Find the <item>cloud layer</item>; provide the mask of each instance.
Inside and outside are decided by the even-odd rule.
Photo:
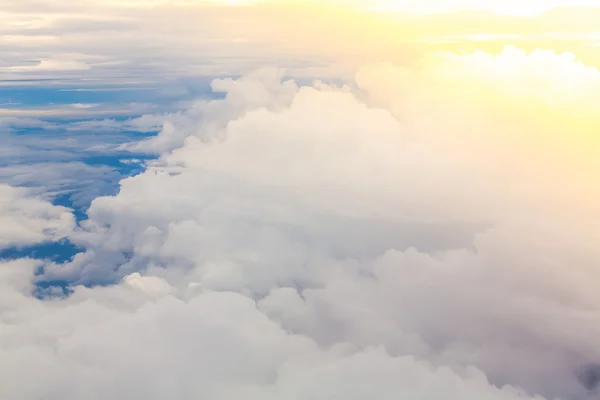
[[[227,6],[221,1],[150,1],[115,1],[109,0],[77,2],[56,0],[50,5],[37,0],[0,0],[0,71],[4,79],[95,78],[117,84],[125,79],[158,81],[167,76],[207,76],[240,75],[265,64],[287,67],[294,76],[329,77],[350,76],[358,66],[366,62],[392,59],[397,62],[413,61],[427,51],[481,48],[496,51],[506,42],[528,47],[551,44],[558,50],[576,48],[581,56],[594,63],[599,61],[597,23],[600,11],[594,0],[518,1],[440,0],[424,1],[382,1],[401,13],[368,13],[349,6],[355,3],[374,5],[373,0],[297,1],[278,0],[253,2],[244,6]],[[485,10],[468,13],[455,12],[463,7],[480,9],[484,2],[484,8],[495,10],[538,10],[558,6],[573,7],[526,18],[496,15]],[[414,10],[447,12],[439,15],[416,16],[403,14]],[[306,21],[311,21],[311,28],[307,30]]]
[[[64,265],[45,263],[43,280],[66,280],[89,285],[107,283],[107,287],[75,287],[71,297],[42,302],[30,296],[31,274],[42,261],[20,260],[1,264],[0,397],[31,399],[162,399],[166,398],[247,399],[542,399],[592,399],[594,385],[579,381],[600,358],[598,274],[598,197],[597,116],[590,104],[597,102],[599,72],[567,56],[544,52],[528,54],[509,47],[501,54],[439,55],[414,68],[380,64],[363,67],[349,85],[340,87],[317,82],[308,86],[281,79],[281,71],[265,69],[238,79],[214,80],[213,89],[226,95],[223,99],[197,102],[188,112],[164,116],[164,128],[158,136],[128,147],[161,154],[145,173],[123,180],[119,195],[94,199],[88,217],[68,238],[86,250]],[[161,118],[147,116],[147,124]]]

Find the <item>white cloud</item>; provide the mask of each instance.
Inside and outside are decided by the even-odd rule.
[[[207,292],[188,300],[167,296],[151,301],[153,297],[126,284],[111,288],[77,290],[70,299],[46,303],[20,295],[14,284],[3,289],[0,296],[9,296],[13,317],[2,321],[0,369],[7,384],[0,386],[0,395],[8,398],[99,399],[108,397],[116,399],[162,399],[175,396],[179,398],[256,399],[330,399],[397,398],[401,396],[454,399],[529,399],[510,387],[500,389],[490,386],[481,372],[473,369],[458,373],[446,368],[438,368],[410,356],[392,357],[380,348],[357,349],[349,344],[327,350],[321,349],[309,338],[288,333],[258,310],[253,301],[240,294]],[[28,269],[25,261],[0,264],[0,273],[4,277]],[[38,377],[33,385],[28,378],[33,374]]]
[[[142,131],[160,130],[158,135],[147,140],[121,146],[122,149],[160,154],[182,146],[187,136],[202,135],[206,138],[220,133],[224,126],[232,120],[250,110],[264,107],[268,109],[279,110],[291,101],[298,87],[293,81],[280,84],[284,71],[274,68],[264,68],[243,77],[239,80],[225,79],[218,79],[212,82],[212,90],[217,93],[226,93],[225,100],[206,100],[197,102],[188,110],[184,113],[180,112],[167,115],[147,115],[128,121],[128,125]]]
[[[68,71],[87,70],[91,67],[81,62],[69,60],[59,60],[45,59],[34,65],[11,66],[4,68],[10,72],[20,72],[43,71]]]
[[[74,107],[70,105],[65,105],[50,107],[28,108],[0,108],[0,117],[8,119],[15,119],[19,118],[23,120],[38,118],[56,118],[85,118],[104,117],[127,116],[136,115],[141,110],[134,104],[128,104],[126,105],[118,105],[114,108],[109,107],[105,109],[93,107]],[[85,123],[79,125],[85,127]],[[150,107],[145,106],[146,109]],[[75,123],[73,127],[77,126]]]
[[[113,192],[116,188],[121,177],[120,173],[107,166],[92,166],[79,162],[38,162],[0,167],[0,182],[9,184],[16,187],[28,187],[30,193],[38,193],[47,200],[63,195],[69,196],[75,208],[84,208],[95,198],[101,195]]]
[[[369,61],[395,60],[406,64],[424,52],[440,47],[431,41],[444,41],[461,45],[470,42],[472,38],[500,38],[511,43],[548,42],[539,35],[558,33],[560,39],[548,39],[551,43],[567,41],[594,60],[598,60],[598,52],[583,45],[595,41],[589,34],[596,33],[599,8],[592,5],[587,9],[555,14],[549,13],[530,19],[503,17],[482,13],[477,17],[479,24],[466,23],[463,14],[450,15],[440,19],[437,15],[396,19],[387,14],[359,12],[348,6],[348,0],[334,2],[337,6],[322,1],[262,2],[242,7],[224,7],[214,2],[196,1],[151,1],[128,2],[106,1],[90,2],[54,1],[50,3],[31,0],[11,1],[0,1],[0,38],[2,55],[0,69],[6,75],[5,79],[58,78],[100,78],[118,80],[135,77],[155,81],[167,76],[218,76],[243,74],[262,65],[278,65],[287,67],[293,76],[347,77],[357,66]],[[455,9],[483,2],[436,0],[396,4],[401,9]],[[504,0],[491,8],[512,7]],[[524,1],[512,5],[528,8]],[[488,0],[477,9],[492,5]],[[306,24],[310,19],[312,28],[307,29]]]
[[[79,103],[74,103],[76,104],[71,104],[71,107],[78,109],[84,109],[95,108],[97,107],[101,105],[99,104],[95,104],[91,103],[87,104]]]
[[[422,70],[385,65],[367,66],[357,74],[356,87],[300,86],[273,70],[264,70],[237,80],[217,80],[212,87],[226,93],[225,99],[198,103],[185,113],[138,120],[151,127],[162,119],[170,125],[156,138],[139,145],[162,156],[143,174],[122,181],[119,195],[95,199],[89,211],[89,220],[68,238],[87,249],[65,265],[45,265],[45,279],[71,279],[81,283],[120,282],[107,287],[77,288],[70,298],[43,302],[27,295],[25,267],[14,278],[14,264],[0,266],[0,283],[12,297],[8,313],[0,310],[0,372],[8,384],[0,386],[0,397],[64,399],[94,398],[321,399],[410,398],[445,399],[529,399],[537,393],[548,399],[593,399],[576,377],[579,367],[600,361],[598,310],[598,230],[597,179],[600,174],[594,134],[599,120],[585,105],[596,100],[596,73],[556,54],[525,54],[508,49],[504,55],[444,56]],[[556,80],[551,67],[559,65],[566,77],[577,74],[570,86]],[[513,67],[511,76],[497,76],[499,62]],[[526,78],[538,70],[541,79],[531,82]]]
[[[67,236],[74,226],[74,218],[70,211],[64,207],[54,206],[46,201],[30,196],[25,189],[15,188],[4,184],[0,184],[0,230],[0,249],[12,246],[23,246],[45,241],[58,240]]]

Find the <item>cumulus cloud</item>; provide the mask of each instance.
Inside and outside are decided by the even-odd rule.
[[[11,298],[0,312],[0,370],[8,383],[0,386],[0,397],[64,399],[93,398],[323,399],[408,398],[449,399],[591,399],[596,382],[594,365],[600,360],[598,310],[598,208],[597,116],[588,105],[597,100],[598,72],[569,57],[547,52],[526,53],[508,47],[500,56],[439,54],[417,68],[383,64],[363,67],[353,82],[341,87],[316,82],[309,86],[283,79],[280,70],[265,69],[241,78],[215,80],[213,90],[225,93],[224,99],[197,102],[186,112],[143,119],[149,126],[164,121],[165,127],[156,138],[128,146],[161,154],[142,174],[122,180],[119,195],[94,199],[86,220],[68,238],[86,250],[65,264],[45,264],[41,281],[68,280],[79,284],[70,297],[43,302],[30,296],[30,278],[36,262],[25,259],[0,265],[0,293]]]
[[[29,195],[25,189],[15,188],[5,184],[0,184],[0,227],[0,249],[12,246],[24,246],[46,241],[58,240],[67,236],[74,226],[74,218],[70,211],[63,207],[55,206],[44,200]]]
[[[219,134],[227,123],[250,110],[262,107],[275,110],[281,109],[291,101],[298,87],[294,81],[287,81],[282,84],[283,71],[275,68],[264,68],[235,80],[230,78],[213,80],[211,87],[215,93],[225,94],[224,100],[204,100],[196,102],[187,111],[164,115],[147,115],[128,121],[129,126],[143,131],[158,130],[160,134],[147,140],[121,146],[123,150],[146,152],[159,154],[181,147],[188,136],[202,135],[206,137]]]
[[[3,278],[2,296],[10,301],[12,316],[3,318],[1,371],[7,383],[0,388],[0,395],[9,398],[80,398],[99,399],[109,397],[119,399],[209,398],[228,399],[242,398],[257,399],[331,399],[396,398],[400,396],[423,396],[454,399],[530,399],[512,387],[496,388],[491,386],[481,371],[470,369],[458,372],[407,356],[392,357],[380,346],[360,350],[351,345],[341,345],[328,349],[321,348],[308,337],[287,332],[260,312],[252,300],[238,293],[205,292],[187,300],[156,292],[166,284],[145,278],[129,277],[118,287],[89,290],[81,287],[68,299],[45,303],[23,296],[23,290],[13,282],[23,282],[24,270],[32,266],[30,260],[0,264],[0,273]],[[35,385],[27,383],[32,373],[39,377]]]

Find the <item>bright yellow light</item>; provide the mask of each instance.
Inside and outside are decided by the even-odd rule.
[[[324,5],[334,5],[352,8],[367,9],[388,12],[398,12],[416,14],[442,13],[469,10],[476,10],[518,16],[531,16],[539,14],[557,7],[600,7],[600,0],[124,0],[120,2],[115,0],[103,0],[103,2],[134,4],[195,4],[240,5],[263,4],[302,4],[307,6]]]
[[[600,0],[124,0],[120,1],[114,0],[100,0],[104,2],[132,4],[140,5],[147,4],[180,4],[191,5],[206,4],[231,6],[265,4],[301,4],[305,6],[324,6],[333,5],[357,9],[365,9],[386,12],[398,12],[412,14],[425,14],[444,13],[469,10],[470,11],[483,11],[516,16],[532,16],[540,14],[557,7],[600,7]]]
[[[466,10],[477,10],[488,11],[500,14],[517,15],[536,15],[557,7],[563,7],[600,6],[600,0],[379,0],[372,3],[375,8],[380,10],[423,13],[429,13],[448,12]]]

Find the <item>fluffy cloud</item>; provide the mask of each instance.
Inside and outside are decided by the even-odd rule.
[[[361,399],[368,397],[391,399],[400,396],[457,399],[531,399],[512,387],[496,388],[490,385],[481,371],[470,369],[458,372],[407,356],[392,357],[380,346],[360,350],[349,344],[323,349],[308,337],[287,332],[260,312],[252,300],[240,294],[208,292],[186,299],[177,298],[155,289],[169,286],[153,278],[130,277],[117,287],[91,290],[80,288],[68,299],[45,303],[21,295],[17,284],[34,262],[21,261],[0,264],[3,285],[1,293],[7,307],[3,313],[0,369],[6,383],[0,389],[0,395],[9,398],[68,398],[163,399],[167,397],[231,399]],[[39,377],[34,385],[29,381],[32,375]]]
[[[225,93],[224,99],[196,103],[188,112],[164,116],[165,127],[158,137],[129,146],[162,154],[143,174],[123,180],[119,195],[94,199],[86,221],[68,237],[86,250],[64,265],[46,264],[43,280],[67,280],[90,285],[106,282],[106,288],[77,286],[69,298],[41,301],[29,296],[33,261],[23,260],[0,265],[0,293],[10,297],[0,315],[0,371],[8,383],[0,386],[0,397],[64,399],[90,398],[329,399],[399,398],[470,399],[593,398],[595,364],[600,360],[597,281],[599,277],[597,179],[600,174],[595,133],[600,122],[588,105],[597,100],[597,72],[566,56],[537,52],[531,55],[508,48],[502,55],[444,55],[417,69],[378,64],[361,69],[352,85],[337,87],[317,82],[309,86],[283,80],[279,70],[263,70],[239,79],[215,80],[213,90]],[[151,115],[138,123],[154,124],[162,118]]]
[[[70,211],[63,207],[55,206],[44,200],[29,195],[25,189],[16,188],[0,183],[0,227],[0,249],[12,246],[24,246],[46,241],[58,240],[67,236],[74,227],[74,218]]]

